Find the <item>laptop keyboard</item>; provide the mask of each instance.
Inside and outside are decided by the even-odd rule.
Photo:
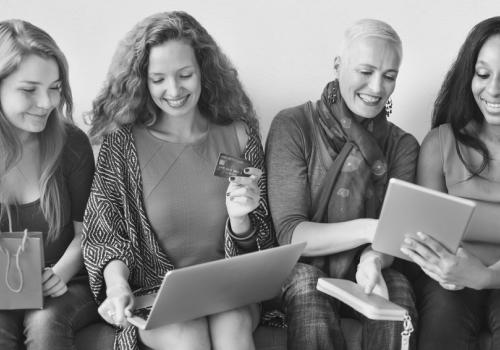
[[[147,306],[149,307],[141,308],[133,310],[132,315],[135,316],[139,317],[145,320],[147,320],[151,311],[152,306]]]

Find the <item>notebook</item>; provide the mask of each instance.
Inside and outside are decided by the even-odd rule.
[[[279,295],[282,284],[289,275],[307,243],[296,243],[245,254],[228,259],[223,259],[191,266],[170,271],[166,274],[157,293],[136,297],[135,310],[132,317],[127,318],[130,323],[144,330],[153,329],[163,325],[181,322],[247,305],[269,299]]]
[[[370,319],[380,320],[403,321],[408,311],[400,306],[376,294],[365,294],[363,287],[356,283],[349,280],[329,278],[319,278],[317,284],[317,290],[325,293],[343,302]]]
[[[412,260],[399,250],[406,234],[414,234],[419,231],[432,236],[452,252],[456,252],[464,234],[476,205],[474,201],[469,200],[447,194],[397,179],[392,178],[389,182],[376,231],[372,245],[372,249],[410,261]]]

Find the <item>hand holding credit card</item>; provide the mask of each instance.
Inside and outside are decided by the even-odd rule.
[[[214,170],[214,175],[216,176],[223,177],[227,178],[231,176],[249,176],[244,173],[244,169],[252,166],[250,162],[245,159],[232,156],[224,153],[220,153]]]

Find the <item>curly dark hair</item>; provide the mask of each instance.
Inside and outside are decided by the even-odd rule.
[[[487,19],[475,25],[469,33],[459,52],[456,60],[447,74],[434,105],[432,124],[432,129],[444,123],[450,123],[456,142],[456,148],[460,159],[473,176],[478,175],[489,165],[490,155],[487,148],[474,132],[466,128],[470,121],[474,121],[481,126],[485,121],[472,93],[471,85],[475,72],[475,67],[478,55],[483,45],[491,36],[500,34],[500,16],[495,16]],[[479,167],[475,168],[465,160],[458,143],[477,150],[482,156],[483,160]]]
[[[222,52],[214,40],[200,23],[187,13],[179,11],[157,13],[140,21],[126,36],[119,45],[113,58],[105,85],[94,101],[92,110],[87,116],[91,124],[90,135],[94,142],[121,125],[140,122],[146,124],[153,123],[161,111],[152,100],[147,85],[147,75],[150,49],[171,40],[179,40],[191,45],[201,72],[201,83],[202,87],[198,107],[204,117],[217,124],[229,124],[236,120],[244,121],[251,129],[258,130],[258,124],[253,106],[238,78],[238,73],[229,60]]]

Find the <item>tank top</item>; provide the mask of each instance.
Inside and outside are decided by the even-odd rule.
[[[500,235],[500,220],[497,219],[500,212],[500,182],[492,180],[494,173],[498,179],[500,172],[500,160],[491,160],[488,168],[481,173],[481,177],[477,176],[471,177],[470,173],[460,159],[456,149],[455,140],[452,130],[449,124],[444,124],[439,127],[439,136],[443,161],[443,170],[447,189],[449,193],[456,196],[470,199],[475,201],[477,205],[470,222],[465,238],[472,237],[481,237],[493,234]],[[475,150],[460,145],[460,149],[464,157],[475,165],[481,161],[480,154]]]
[[[224,236],[227,213],[225,202],[228,179],[214,176],[213,171],[220,152],[240,157],[242,153],[234,124],[224,126],[210,123],[207,133],[199,140],[194,143],[176,143],[163,140],[153,135],[145,126],[136,125],[133,130],[142,177],[145,210],[160,245],[165,251],[176,268],[188,266],[208,261],[224,258]]]

